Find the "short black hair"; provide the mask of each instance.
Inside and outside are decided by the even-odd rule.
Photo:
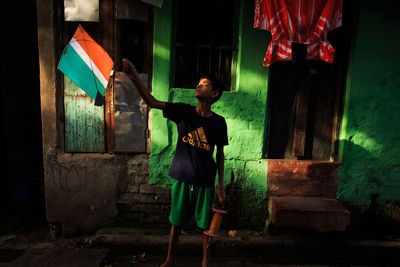
[[[224,91],[221,83],[217,78],[209,76],[210,75],[202,75],[199,80],[203,79],[207,79],[211,81],[212,85],[212,90],[214,91],[218,91],[218,95],[215,99],[214,97],[213,103],[214,103],[220,99]]]

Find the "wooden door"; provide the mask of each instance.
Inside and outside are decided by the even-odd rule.
[[[351,1],[344,1],[343,26],[328,33],[328,39],[336,51],[334,63],[330,64],[322,61],[305,61],[306,45],[292,44],[293,56],[293,61],[273,63],[270,67],[268,102],[268,118],[269,118],[266,149],[266,158],[281,159],[335,160],[337,155],[337,144],[342,111],[344,90],[351,40],[355,32],[354,26],[358,16],[359,5]]]

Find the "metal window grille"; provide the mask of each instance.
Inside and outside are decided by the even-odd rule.
[[[235,17],[236,1],[216,0],[199,0],[193,1],[177,0],[177,23],[175,41],[175,87],[180,88],[194,88],[197,83],[199,78],[204,75],[215,77],[222,83],[224,90],[230,90],[234,79],[236,55],[235,26]]]

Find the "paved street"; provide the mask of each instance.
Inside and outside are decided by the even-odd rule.
[[[395,239],[391,240],[364,240],[322,235],[312,236],[287,235],[271,236],[256,232],[246,231],[240,231],[233,237],[223,232],[220,239],[214,241],[211,252],[212,256],[211,265],[220,267],[229,266],[256,267],[261,266],[300,267],[339,266],[400,266],[400,241]],[[165,258],[168,241],[168,236],[165,231],[149,230],[144,231],[135,229],[104,229],[93,235],[70,238],[62,238],[51,241],[45,228],[34,231],[0,236],[0,266],[8,267],[23,266],[135,266],[143,267],[158,266]],[[176,258],[176,266],[187,267],[201,266],[201,234],[194,232],[182,234]]]
[[[164,261],[164,256],[158,255],[147,255],[143,258],[141,254],[119,253],[114,254],[104,249],[66,249],[68,248],[58,249],[51,248],[47,249],[31,249],[27,250],[16,260],[8,263],[0,262],[0,266],[8,267],[25,266],[119,266],[126,267],[135,266],[144,267],[157,266]],[[319,260],[314,263],[312,258],[307,260],[303,259],[273,259],[253,258],[236,258],[214,257],[211,261],[211,266],[215,266],[222,267],[227,266],[253,267],[266,266],[271,267],[275,266],[288,267],[300,266],[304,267],[308,266],[312,267],[345,266],[400,266],[394,263],[376,262],[367,263],[369,262],[349,261],[339,261],[333,262],[328,259],[324,261]],[[181,256],[177,257],[176,264],[177,267],[190,267],[201,266],[201,258],[198,254],[197,256]]]

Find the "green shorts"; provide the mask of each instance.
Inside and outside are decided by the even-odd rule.
[[[177,226],[181,226],[194,216],[198,227],[201,229],[208,229],[211,215],[211,209],[215,193],[215,189],[213,187],[207,188],[202,187],[185,183],[174,179],[172,186],[171,193],[171,210],[170,214],[169,219],[172,225]]]

